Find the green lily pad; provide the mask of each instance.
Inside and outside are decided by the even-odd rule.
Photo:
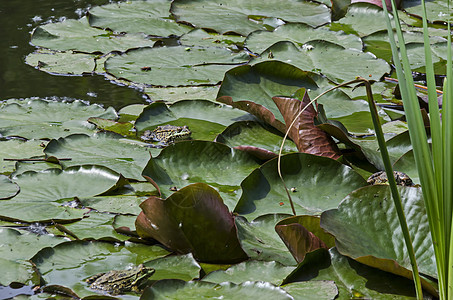
[[[220,33],[233,32],[246,36],[253,31],[267,29],[266,24],[269,19],[277,18],[289,22],[302,22],[310,25],[316,27],[330,22],[330,11],[327,6],[313,3],[291,0],[280,1],[276,0],[268,1],[264,2],[256,0],[251,0],[245,4],[239,0],[235,0],[226,2],[219,0],[177,0],[172,3],[171,12],[176,16],[176,20],[190,23],[197,27],[205,28],[214,30]],[[284,22],[279,21],[280,25]]]
[[[358,76],[371,80],[378,80],[385,74],[391,71],[390,66],[383,60],[377,59],[374,55],[355,49],[346,49],[339,45],[324,41],[312,41],[304,45],[301,50],[291,42],[281,40],[264,51],[259,58],[252,58],[251,65],[264,60],[277,60],[294,65],[303,70],[322,74],[332,81],[340,83],[347,81],[353,80]]]
[[[280,287],[293,296],[296,299],[316,300],[321,299],[337,299],[338,293],[338,289],[334,281],[328,280],[322,280],[316,281],[312,281],[296,282],[288,284]]]
[[[3,286],[7,286],[14,282],[34,286],[39,285],[40,281],[39,275],[36,271],[31,263],[27,261],[20,261],[16,262],[2,258],[0,258],[0,269],[7,271],[2,273],[0,276],[0,284]]]
[[[151,159],[142,174],[151,178],[159,187],[163,197],[169,196],[172,192],[170,189],[179,189],[190,184],[202,182],[217,188],[225,203],[231,211],[236,204],[240,188],[239,183],[258,165],[252,157],[247,154],[219,143],[203,141],[182,141],[166,147],[157,157]]]
[[[136,220],[137,233],[141,236],[157,240],[168,248],[178,253],[192,253],[197,260],[204,262],[221,264],[242,262],[249,257],[242,249],[237,236],[237,232],[233,217],[216,190],[204,183],[197,183],[183,188],[173,194],[165,200],[157,197],[151,197],[140,205],[143,211]]]
[[[30,201],[37,202],[49,202],[67,198],[96,196],[115,189],[122,186],[126,183],[123,176],[105,167],[96,165],[84,165],[80,166],[75,166],[67,168],[63,171],[58,169],[50,169],[39,172],[29,171],[11,178],[21,189],[19,194],[13,198],[14,202],[26,202]]]
[[[94,126],[86,121],[89,117],[99,117],[115,119],[117,115],[113,108],[105,109],[98,105],[88,105],[76,100],[73,102],[62,102],[28,98],[23,100],[8,100],[0,105],[0,133],[4,136],[19,136],[30,139],[49,138],[55,138],[67,136],[74,133],[85,133],[90,134],[94,131]]]
[[[106,133],[99,133],[89,136],[82,134],[76,134],[50,141],[44,151],[47,156],[52,156],[66,158],[71,158],[71,160],[59,162],[66,168],[76,165],[87,164],[92,164],[101,165],[122,174],[124,177],[139,180],[144,180],[141,174],[150,157],[150,148],[145,147],[131,143],[117,135]]]
[[[337,31],[341,30],[348,34],[355,34],[361,37],[369,35],[375,32],[382,31],[387,29],[384,14],[383,16],[382,8],[368,3],[354,3],[348,6],[348,10],[345,16],[338,21],[334,22],[330,25],[330,29]],[[391,20],[393,21],[393,17],[390,15]]]
[[[267,123],[278,129],[281,133],[286,131],[283,118],[280,113],[272,98],[275,96],[290,96],[297,93],[301,89],[307,90],[312,99],[321,93],[332,87],[331,83],[317,74],[310,72],[303,71],[295,66],[278,61],[266,61],[250,66],[243,66],[237,67],[227,72],[220,88],[217,101],[248,111]],[[328,118],[336,118],[349,115],[353,112],[369,111],[368,104],[362,100],[357,100],[353,101],[344,93],[338,90],[328,93],[317,101],[325,106],[326,114]]]
[[[247,48],[256,53],[260,53],[275,43],[281,41],[289,41],[299,46],[317,40],[327,41],[341,46],[344,48],[352,48],[361,51],[363,46],[360,38],[351,34],[346,34],[340,31],[338,32],[332,31],[325,27],[314,28],[302,23],[289,23],[278,27],[273,32],[265,31],[255,31],[248,35],[245,44]]]
[[[233,49],[231,50],[237,49],[237,44],[243,44],[245,39],[243,36],[235,35],[230,35],[226,34],[222,35],[216,33],[206,32],[205,30],[197,28],[187,33],[180,37],[180,41],[182,45],[193,46],[216,47],[223,47]]]
[[[25,201],[18,202],[10,200],[0,202],[0,213],[1,219],[16,222],[30,223],[35,222],[49,223],[52,222],[72,222],[76,220],[82,219],[89,210],[87,209],[79,209],[66,206],[53,202],[45,203],[47,202]]]
[[[237,121],[248,121],[256,119],[253,116],[240,110],[206,100],[189,100],[185,101],[179,101],[173,104],[168,108],[163,102],[156,102],[146,107],[137,119],[134,126],[141,132],[146,129],[151,129],[157,125],[180,119],[195,119],[219,124],[224,126],[228,126]]]
[[[177,255],[160,258],[155,259],[146,263],[145,262],[145,266],[155,269],[155,273],[153,275],[152,280],[155,281],[163,279],[176,279],[188,281],[198,278],[201,268],[197,261],[196,261],[191,253],[184,255]]]
[[[124,245],[94,241],[88,242],[74,241],[60,244],[54,247],[45,248],[38,252],[31,260],[36,266],[48,285],[59,285],[70,289],[80,297],[92,295],[99,295],[94,291],[89,289],[88,284],[84,281],[90,277],[101,272],[107,272],[111,270],[125,270],[132,267],[153,259],[160,258],[170,253],[158,246],[152,246],[140,244],[128,243]]]
[[[296,268],[286,266],[274,261],[266,262],[254,260],[250,260],[233,266],[224,271],[225,270],[220,270],[212,272],[203,278],[203,281],[206,281],[214,283],[231,282],[237,284],[247,281],[265,281],[277,285],[277,286],[281,284],[283,279],[291,273]]]
[[[97,239],[95,240],[113,241],[111,242],[126,241],[131,237],[119,234],[114,230],[113,225],[114,215],[106,213],[101,213],[94,211],[90,211],[85,214],[83,219],[73,223],[64,225],[60,225],[59,229],[63,227],[70,232],[76,237],[81,240],[85,239],[90,240]]]
[[[170,2],[165,0],[151,1],[131,1],[115,3],[99,6],[90,9],[88,16],[88,20],[91,26],[103,28],[107,28],[116,32],[139,33],[143,33],[154,36],[165,37],[172,35],[179,36],[191,30],[191,27],[177,23],[169,17]]]
[[[259,217],[251,222],[248,222],[244,217],[236,217],[236,224],[238,228],[238,234],[243,248],[252,259],[263,261],[275,261],[287,266],[293,266],[297,263],[275,230],[275,225],[281,220],[290,215],[276,214],[270,214]]]
[[[16,170],[16,161],[5,161],[4,158],[11,159],[21,159],[34,157],[43,155],[43,149],[48,142],[38,140],[34,140],[24,141],[20,139],[11,139],[4,141],[0,141],[0,157],[3,159],[0,159],[0,174],[5,174],[7,175],[12,172]]]
[[[20,190],[18,185],[17,184],[12,182],[7,176],[1,175],[0,176],[0,200],[8,199],[13,197],[18,194]]]
[[[40,70],[51,74],[76,75],[89,74],[93,72],[96,66],[95,60],[96,56],[91,54],[64,52],[57,52],[38,49],[38,50],[28,55],[25,60],[27,64]]]
[[[281,299],[295,299],[282,289],[266,282],[248,282],[237,285],[233,283],[226,282],[219,284],[201,281],[192,281],[188,282],[177,280],[162,280],[156,283],[151,287],[146,289],[141,297],[148,299],[198,299],[202,295],[206,298],[217,299],[225,297],[229,299],[246,299],[255,298],[280,300]]]
[[[194,99],[204,99],[214,101],[219,90],[219,86],[190,86],[186,87],[168,87],[164,88],[154,87],[145,87],[144,92],[146,94],[154,101],[162,100],[167,103],[173,103],[177,101],[183,100]]]
[[[412,279],[411,271],[412,269],[402,235],[396,212],[388,186],[382,185],[377,185],[356,190],[346,197],[337,209],[327,211],[322,214],[321,221],[321,226],[336,237],[336,244],[339,252],[355,259],[365,264]],[[437,277],[436,266],[428,222],[420,188],[404,187],[398,187],[406,215],[411,216],[406,219],[412,239],[418,266],[420,272],[435,278]]]
[[[52,23],[37,27],[32,33],[31,42],[33,45],[59,51],[67,51],[71,50],[88,53],[108,53],[112,51],[125,51],[131,48],[153,46],[154,42],[149,40],[144,34],[117,34],[97,28],[91,27],[88,23],[87,19],[84,17],[79,20],[67,19],[62,22]],[[65,58],[70,58],[70,55]]]
[[[141,197],[134,195],[110,195],[108,196],[99,196],[95,197],[79,198],[80,203],[85,207],[91,208],[97,210],[97,211],[114,213],[129,214],[138,215],[141,211],[139,206],[147,197]],[[150,189],[154,189],[149,182]]]
[[[105,63],[105,67],[107,72],[119,79],[125,79],[140,84],[159,86],[186,86],[206,84],[216,84],[221,80],[224,73],[236,64],[247,62],[248,58],[245,54],[236,54],[226,49],[210,47],[197,47],[175,46],[173,47],[145,48],[134,49],[129,51],[125,54],[111,57]]]
[[[450,22],[451,12],[449,13],[451,7],[446,3],[442,1],[435,0],[433,1],[429,1],[425,3],[426,9],[427,19],[432,22],[435,21]],[[420,19],[423,15],[422,10],[421,0],[413,0],[407,3],[403,3],[404,10],[411,14],[418,15]]]
[[[230,70],[226,73],[219,91],[217,101],[231,105],[244,110],[248,110],[257,117],[281,131],[284,132],[286,128],[282,117],[274,103],[271,97],[282,95],[292,95],[302,87],[315,90],[318,87],[315,81],[314,77],[318,75],[309,72],[305,72],[291,65],[276,61],[264,62],[253,65],[240,66]]]
[[[297,214],[316,215],[327,209],[336,207],[344,197],[352,191],[367,184],[359,174],[348,167],[332,159],[302,153],[286,154],[281,157],[281,168],[283,177],[289,189]],[[252,220],[258,216],[270,213],[277,213],[292,214],[291,207],[277,171],[277,159],[272,159],[251,173],[241,184],[243,193],[234,211]]]
[[[63,238],[51,235],[39,235],[24,231],[20,231],[10,228],[0,228],[0,235],[2,242],[2,247],[0,247],[0,254],[2,259],[19,262],[23,260],[27,260],[34,256],[40,249],[47,247],[52,247],[68,240]],[[2,285],[9,285],[2,282],[4,281],[0,280]]]
[[[236,122],[225,129],[222,133],[217,136],[216,141],[223,143],[231,147],[236,147],[244,145],[248,145],[262,149],[265,149],[272,152],[277,156],[283,138],[282,134],[278,131],[271,127],[263,125],[262,123],[250,121],[243,121],[239,122]],[[296,145],[292,141],[287,139],[285,142],[282,154],[286,154],[292,152],[298,152]]]
[[[332,248],[328,251],[325,249],[320,249],[312,253],[308,253],[304,261],[298,265],[297,269],[285,279],[284,283],[315,282],[322,280],[334,281],[338,289],[338,297],[334,299],[387,299],[391,300],[404,299],[416,299],[414,289],[414,284],[411,280],[364,265],[338,253],[337,248]],[[285,285],[281,286],[286,290]]]

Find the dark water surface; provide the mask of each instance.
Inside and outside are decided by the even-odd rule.
[[[110,0],[0,0],[0,101],[12,98],[41,97],[53,97],[51,96],[74,98],[85,100],[95,103],[103,104],[105,107],[112,106],[118,109],[129,104],[146,102],[142,95],[139,91],[126,87],[113,84],[100,75],[77,76],[55,76],[38,70],[24,63],[26,55],[34,51],[35,47],[29,44],[31,30],[39,25],[47,23],[51,21],[55,22],[63,18],[70,18],[77,19],[84,14],[87,8],[108,3]]]

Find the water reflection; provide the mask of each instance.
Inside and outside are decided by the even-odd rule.
[[[63,18],[78,18],[83,15],[88,7],[105,4],[113,1],[103,0],[0,0],[0,101],[11,98],[40,97],[49,97],[53,96],[75,98],[114,107],[118,109],[126,105],[136,103],[146,103],[142,93],[136,90],[122,86],[115,85],[106,80],[103,76],[98,75],[76,76],[56,76],[45,73],[25,64],[24,60],[26,55],[34,51],[35,47],[29,44],[31,30],[38,25],[53,21],[57,21]]]

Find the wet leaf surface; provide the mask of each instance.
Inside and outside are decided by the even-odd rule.
[[[332,159],[301,153],[282,155],[281,164],[282,174],[287,186],[292,190],[291,194],[297,214],[305,214],[316,215],[327,209],[336,207],[344,197],[352,191],[366,184],[364,179],[353,170]],[[292,214],[291,209],[282,183],[277,171],[277,158],[267,162],[250,174],[241,184],[243,193],[234,211],[250,220],[262,215],[270,213],[281,213]]]
[[[412,278],[408,255],[400,229],[396,213],[390,193],[389,187],[385,185],[377,185],[359,189],[353,192],[339,205],[338,209],[330,210],[323,213],[321,219],[321,226],[336,237],[336,244],[340,253],[351,257],[365,264],[393,273],[410,278]],[[400,193],[415,251],[420,272],[433,277],[437,276],[431,239],[429,232],[429,227],[420,188],[399,187]]]
[[[198,183],[185,187],[164,200],[156,197],[151,197],[141,205],[143,212],[139,216],[136,223],[137,231],[140,235],[154,238],[170,249],[178,253],[192,253],[197,260],[209,263],[236,263],[247,259],[247,255],[240,246],[233,217],[216,191],[212,188],[205,184]]]

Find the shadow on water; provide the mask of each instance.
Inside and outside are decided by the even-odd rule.
[[[55,96],[81,99],[94,103],[102,104],[106,107],[112,106],[118,109],[129,104],[146,103],[145,99],[140,91],[130,88],[113,84],[100,75],[74,76],[55,76],[38,70],[24,63],[26,55],[34,51],[35,47],[29,44],[31,30],[39,25],[47,23],[51,20],[55,22],[64,18],[73,18],[77,19],[85,14],[87,7],[105,4],[113,1],[103,0],[0,0],[0,101],[12,98],[41,97],[50,97]]]

